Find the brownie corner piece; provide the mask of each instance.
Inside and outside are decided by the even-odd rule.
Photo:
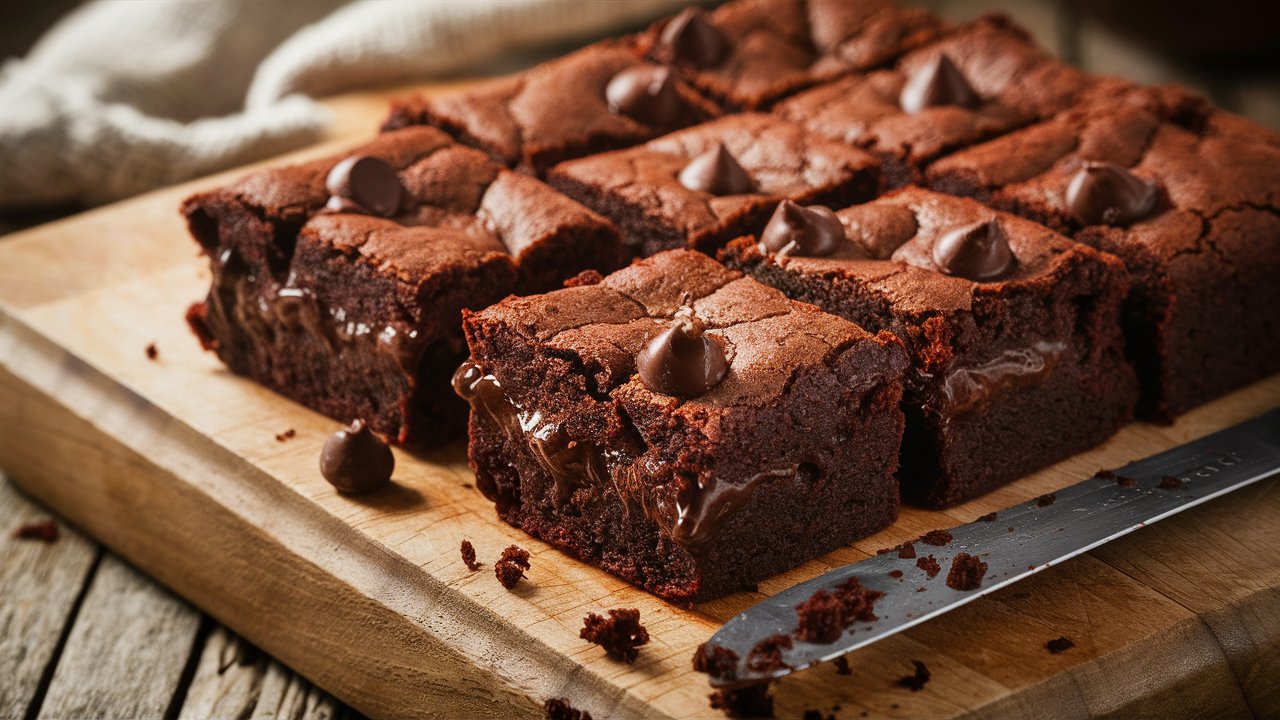
[[[509,298],[482,311],[467,313],[464,324],[471,355],[454,384],[471,405],[470,454],[478,485],[506,521],[578,557],[668,599],[694,603],[731,592],[886,526],[897,517],[899,487],[893,476],[903,424],[899,403],[906,353],[894,336],[871,334],[846,321],[796,302],[694,251],[676,249],[638,262],[597,282],[534,296]],[[655,390],[641,355],[684,321],[706,329],[701,339],[725,354],[722,375],[699,394]]]

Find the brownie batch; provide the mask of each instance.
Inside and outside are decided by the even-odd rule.
[[[878,0],[735,0],[708,12],[691,8],[634,36],[606,41],[462,94],[397,101],[376,140],[338,156],[261,172],[186,201],[182,210],[212,267],[212,290],[187,316],[199,339],[232,369],[352,426],[346,446],[372,447],[369,431],[417,448],[457,438],[469,411],[469,452],[479,488],[511,525],[661,596],[688,604],[740,589],[893,523],[902,499],[934,508],[953,506],[1103,441],[1135,416],[1160,421],[1280,369],[1280,136],[1215,108],[1177,86],[1140,87],[1119,79],[1089,76],[1048,56],[1015,23],[996,15],[957,25]],[[383,457],[364,470],[335,447],[326,470],[356,491],[389,473]]]

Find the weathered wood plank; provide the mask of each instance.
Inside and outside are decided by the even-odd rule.
[[[193,651],[200,623],[199,613],[112,555],[105,555],[92,581],[54,673],[38,717],[45,718],[106,717],[164,717],[177,692],[184,669]]]
[[[58,522],[59,539],[52,543],[14,538],[13,532],[24,523],[50,518],[49,513],[23,495],[0,472],[0,718],[23,717],[38,693],[42,678],[53,659],[82,589],[91,576],[98,551],[97,546],[75,530]]]

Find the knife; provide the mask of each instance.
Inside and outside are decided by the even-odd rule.
[[[1280,472],[1280,411],[1279,407],[1249,421],[1083,481],[1049,495],[999,511],[994,520],[985,519],[950,529],[952,541],[941,548],[916,542],[917,555],[933,555],[942,567],[933,579],[912,560],[891,552],[840,568],[767,598],[729,621],[707,641],[706,649],[724,648],[734,653],[713,669],[712,686],[729,687],[774,680],[814,664],[830,660],[952,610],[996,590],[1157,521]],[[820,590],[833,590],[853,577],[864,587],[884,594],[875,603],[873,621],[852,623],[834,643],[805,642],[794,636],[799,620],[796,608]],[[988,566],[978,589],[966,591],[949,588],[945,578],[955,556],[961,552],[978,557]],[[760,641],[774,654],[780,652],[781,662],[747,662]],[[779,635],[792,636],[789,649],[769,640]]]

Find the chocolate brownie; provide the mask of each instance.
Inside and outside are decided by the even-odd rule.
[[[1176,86],[1107,91],[1050,120],[938,161],[928,170],[929,184],[945,191],[971,195],[1073,234],[1076,239],[1122,257],[1134,279],[1124,314],[1129,353],[1143,382],[1141,415],[1166,422],[1183,411],[1280,369],[1280,314],[1261,309],[1280,306],[1280,135],[1211,108]]]
[[[470,91],[427,98],[417,97],[395,102],[383,130],[426,124],[442,128],[467,145],[481,149],[502,165],[539,174],[562,160],[632,145],[721,114],[717,105],[704,98],[667,69],[644,61],[627,41],[605,41],[533,68],[523,73],[489,81]]]
[[[890,189],[921,180],[920,168],[945,153],[995,136],[1059,111],[1090,83],[1083,73],[1053,60],[1037,47],[1026,32],[1001,15],[986,16],[901,58],[893,69],[853,76],[817,87],[780,103],[773,112],[823,134],[867,149],[882,159],[882,184]]]
[[[464,327],[472,356],[455,377],[455,387],[472,405],[469,452],[479,489],[494,502],[501,518],[581,559],[673,601],[694,602],[732,592],[888,525],[897,516],[898,488],[893,476],[903,422],[899,404],[906,353],[890,334],[871,335],[851,323],[794,301],[694,251],[678,250],[642,260],[599,281],[538,296],[507,299],[483,311],[464,313]]]
[[[621,262],[619,237],[610,223],[534,179],[498,167],[477,151],[456,145],[441,131],[423,127],[389,133],[344,155],[254,173],[229,186],[193,196],[182,205],[191,232],[211,261],[213,277],[208,299],[193,306],[187,316],[200,341],[232,369],[338,420],[363,419],[370,428],[398,442],[435,443],[457,434],[465,418],[465,408],[448,389],[452,370],[466,355],[459,321],[462,308],[481,308],[515,291],[546,289],[586,268],[611,269]]]
[[[923,10],[895,8],[889,0],[741,0],[725,4],[708,14],[694,7],[654,26],[640,41],[653,61],[673,65],[696,88],[733,110],[759,110],[785,95],[849,72],[879,66],[944,31],[944,23]]]
[[[903,402],[908,422],[901,455],[904,495],[933,508],[965,501],[1105,440],[1130,418],[1136,395],[1135,375],[1124,359],[1118,312],[1128,281],[1118,259],[1075,243],[1035,223],[987,208],[973,201],[908,187],[870,203],[831,213],[785,206],[762,234],[763,241],[745,237],[731,243],[720,256],[728,264],[790,295],[876,331],[887,330],[904,340],[912,359]],[[811,229],[838,220],[843,234],[837,243],[812,244]],[[789,237],[777,229],[781,223],[791,228],[789,245],[775,239]]]
[[[644,145],[562,163],[550,172],[547,180],[556,188],[614,220],[623,232],[625,243],[644,255],[685,246],[711,252],[728,240],[759,227],[782,199],[844,205],[870,198],[877,183],[877,162],[869,154],[847,144],[808,133],[800,126],[769,115],[745,114],[726,117],[655,139]]]

